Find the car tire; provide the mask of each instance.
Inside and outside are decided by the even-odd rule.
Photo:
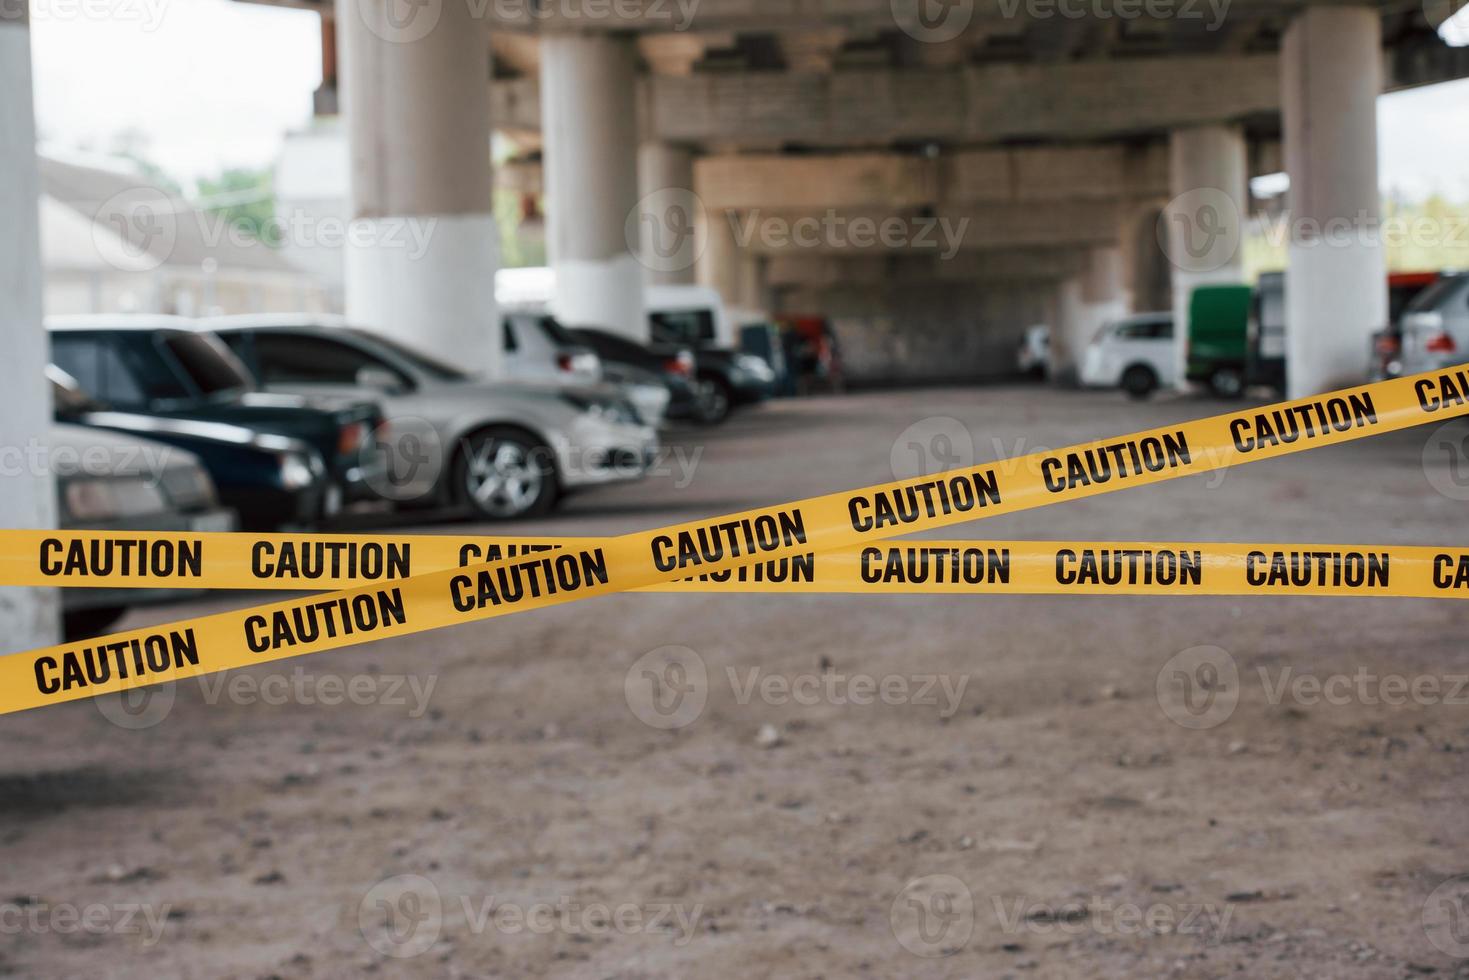
[[[127,607],[117,606],[85,609],[63,612],[63,638],[65,642],[74,642],[104,635],[127,611]]]
[[[699,422],[706,425],[718,425],[726,421],[731,413],[734,405],[733,393],[729,385],[722,379],[715,376],[706,376],[699,379],[699,389],[697,399],[697,417]]]
[[[1129,397],[1138,400],[1147,399],[1158,386],[1157,374],[1150,368],[1143,365],[1132,365],[1123,372],[1120,382],[1120,387],[1127,393]]]
[[[1214,369],[1209,378],[1209,386],[1212,392],[1220,398],[1231,399],[1239,398],[1244,394],[1245,384],[1243,373],[1240,368],[1233,366],[1225,366]]]
[[[484,520],[510,520],[544,515],[552,509],[559,496],[559,486],[551,450],[529,432],[508,426],[492,426],[463,437],[452,471],[454,501]]]

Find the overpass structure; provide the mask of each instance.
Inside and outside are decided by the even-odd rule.
[[[1469,76],[1469,49],[1449,48],[1436,32],[1454,1],[1361,3],[1266,0],[332,0],[265,0],[320,12],[324,29],[320,111],[345,113],[352,152],[352,214],[360,220],[434,216],[439,230],[430,256],[411,261],[370,243],[347,256],[345,297],[350,316],[463,356],[489,310],[485,271],[495,265],[486,145],[494,128],[513,133],[528,154],[502,168],[500,180],[546,190],[547,250],[557,273],[557,310],[566,318],[644,335],[641,288],[645,282],[707,282],[735,306],[825,312],[839,318],[852,368],[880,377],[974,376],[1007,359],[1025,324],[1050,321],[1060,365],[1071,363],[1100,319],[1124,309],[1183,308],[1194,284],[1242,278],[1240,247],[1252,176],[1284,170],[1290,178],[1289,312],[1293,395],[1359,379],[1369,336],[1387,318],[1377,220],[1375,97],[1383,92]],[[492,367],[496,353],[481,341],[475,359]],[[1324,245],[1321,227],[1347,228]]]

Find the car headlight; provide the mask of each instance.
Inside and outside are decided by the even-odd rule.
[[[73,521],[98,521],[157,514],[167,509],[166,501],[158,487],[139,479],[117,478],[69,479],[63,487],[62,498],[67,518]]]
[[[562,392],[558,395],[563,401],[583,413],[608,422],[632,425],[640,424],[636,410],[624,400],[578,392]]]
[[[734,359],[737,367],[762,382],[774,381],[774,371],[764,359],[754,355],[746,354],[737,354]]]
[[[281,484],[285,489],[294,491],[309,487],[318,477],[322,471],[321,463],[313,456],[297,452],[280,453],[277,458],[279,463]]]

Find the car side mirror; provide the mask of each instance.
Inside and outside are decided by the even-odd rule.
[[[404,385],[401,378],[388,369],[374,365],[364,365],[358,369],[355,375],[355,382],[357,386],[382,391],[388,393],[397,393],[404,390]]]

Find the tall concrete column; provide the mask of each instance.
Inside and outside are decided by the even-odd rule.
[[[16,528],[53,528],[56,522],[55,487],[43,454],[36,452],[48,445],[52,401],[43,373],[49,350],[42,324],[42,276],[38,227],[39,184],[35,162],[35,140],[27,4],[0,4],[0,225],[6,230],[0,236],[0,337],[4,337],[5,357],[0,360],[0,506],[0,526]],[[54,590],[0,588],[0,631],[6,653],[52,644],[58,640],[58,612]]]
[[[344,256],[345,304],[348,317],[358,324],[406,342],[468,369],[499,373],[502,358],[493,294],[500,245],[492,210],[493,185],[490,156],[489,44],[484,23],[473,16],[473,4],[453,3],[412,5],[405,21],[398,0],[336,0],[342,100],[348,122],[353,225]]]
[[[1186,349],[1189,305],[1194,287],[1215,283],[1238,283],[1243,281],[1243,230],[1248,204],[1248,174],[1246,145],[1242,129],[1227,125],[1208,125],[1175,129],[1170,135],[1170,190],[1173,197],[1162,216],[1166,239],[1161,243],[1173,267],[1172,282],[1176,377],[1179,388],[1186,388]]]
[[[694,180],[693,155],[689,148],[669,142],[649,141],[640,145],[638,153],[639,196],[643,212],[638,216],[645,282],[649,284],[691,284],[695,282],[695,266],[698,255],[697,229],[698,209],[693,190]]]
[[[1089,250],[1086,270],[1082,278],[1082,298],[1086,308],[1086,324],[1084,332],[1079,338],[1078,357],[1102,326],[1123,316],[1128,312],[1129,300],[1124,284],[1125,279],[1122,249],[1118,246],[1098,246]]]
[[[1079,379],[1080,360],[1086,344],[1083,337],[1086,332],[1088,320],[1088,305],[1085,298],[1085,276],[1073,276],[1058,282],[1054,302],[1054,320],[1051,326],[1050,341],[1050,380],[1064,385],[1075,384]]]
[[[545,35],[540,44],[540,74],[549,261],[557,276],[553,309],[568,324],[602,326],[641,341],[649,337],[643,298],[643,270],[629,242],[628,219],[637,210],[638,194],[635,88],[635,47],[631,39],[606,36]]]
[[[706,213],[707,239],[696,267],[697,283],[717,289],[727,306],[754,309],[762,308],[765,301],[762,263],[758,254],[740,245],[736,229],[740,219],[739,212],[717,210]]]
[[[1370,333],[1386,325],[1388,308],[1384,258],[1379,237],[1376,100],[1383,87],[1380,13],[1367,7],[1311,8],[1298,16],[1285,31],[1281,58],[1283,125],[1291,226],[1286,277],[1287,384],[1290,397],[1301,397],[1364,381]]]

